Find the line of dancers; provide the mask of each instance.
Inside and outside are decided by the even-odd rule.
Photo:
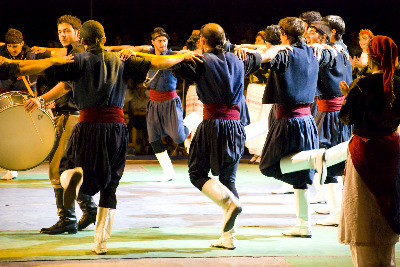
[[[349,106],[347,95],[360,88],[352,82],[350,56],[342,40],[346,28],[343,19],[338,16],[315,17],[316,12],[309,12],[297,17],[285,17],[278,22],[280,44],[257,47],[230,44],[222,27],[214,23],[204,24],[200,30],[197,52],[185,51],[173,52],[167,48],[169,36],[163,28],[157,27],[151,34],[153,47],[147,53],[139,52],[143,47],[124,46],[118,53],[108,52],[105,46],[106,36],[103,26],[98,21],[90,20],[76,27],[66,22],[58,23],[60,42],[70,33],[76,42],[65,42],[65,50],[53,50],[50,58],[21,62],[4,59],[2,66],[12,79],[19,75],[25,63],[33,74],[43,70],[46,78],[57,82],[44,94],[28,99],[24,105],[28,113],[69,94],[66,102],[73,101],[72,109],[62,115],[67,117],[61,128],[65,131],[70,116],[77,116],[64,147],[59,147],[62,152],[56,162],[57,184],[54,188],[60,220],[54,226],[40,231],[45,234],[74,233],[95,222],[96,226],[92,251],[97,254],[107,254],[107,241],[110,237],[117,204],[116,191],[124,170],[128,139],[122,108],[128,78],[143,80],[150,89],[150,98],[146,117],[151,145],[164,171],[163,181],[173,180],[175,174],[171,161],[161,140],[162,136],[168,135],[181,144],[196,127],[190,147],[188,162],[190,182],[223,210],[222,235],[210,246],[235,249],[235,222],[242,209],[235,183],[237,169],[246,142],[267,133],[260,157],[259,168],[262,174],[282,181],[293,186],[296,205],[296,224],[282,234],[286,236],[311,237],[309,187],[313,182],[325,188],[330,216],[317,224],[340,226],[341,242],[352,245],[353,262],[360,265],[371,251],[360,247],[376,248],[380,245],[373,242],[361,245],[358,236],[346,238],[355,231],[344,216],[353,216],[341,210],[341,190],[338,177],[344,174],[344,162],[357,164],[355,155],[348,153],[348,147],[361,147],[367,151],[371,147],[354,142],[390,138],[389,145],[398,146],[398,135],[392,135],[400,122],[396,98],[399,87],[393,74],[397,56],[394,42],[388,37],[372,38],[370,66],[379,74],[383,74],[382,104],[373,107],[384,111],[369,115],[385,118],[385,123],[368,128],[362,116],[351,105],[343,115],[342,106]],[[241,118],[244,112],[244,77],[257,71],[267,62],[269,71],[262,102],[274,105],[268,123],[266,118],[245,126]],[[203,104],[203,121],[194,112],[183,118],[182,104],[176,92],[176,76],[195,83],[198,97]],[[84,204],[90,207],[77,225],[74,211],[75,200],[92,203],[91,197],[100,192],[100,204]],[[396,233],[399,220],[394,220],[396,208],[386,202],[385,218],[379,221],[391,225],[384,231]],[[374,253],[377,263],[394,259],[394,236],[384,253]],[[395,198],[384,190],[378,191],[378,206],[381,196],[390,202]],[[364,175],[357,167],[346,166],[353,176]],[[386,180],[394,184],[394,175],[399,171],[395,168]],[[35,48],[36,52],[45,52],[47,48]],[[209,171],[219,179],[209,178]],[[345,175],[345,185],[349,183],[349,178]],[[344,192],[356,192],[345,187]],[[74,54],[68,57],[59,57],[64,54]],[[75,49],[80,48],[73,53],[67,47]],[[398,149],[392,152],[396,159]],[[353,203],[346,208],[355,208]],[[386,106],[385,99],[391,100]]]

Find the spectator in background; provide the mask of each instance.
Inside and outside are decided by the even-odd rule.
[[[360,57],[358,57],[354,56],[351,60],[351,64],[353,71],[353,75],[356,77],[363,75],[367,72],[368,68],[367,61],[368,63],[368,46],[370,42],[374,37],[373,33],[368,29],[362,29],[359,33],[358,35],[359,39],[359,46],[361,47],[362,51]]]
[[[147,129],[146,120],[146,107],[150,99],[149,96],[149,90],[145,87],[144,87],[142,82],[134,83],[132,79],[128,84],[128,90],[131,90],[131,98],[128,103],[129,115],[129,121],[128,128],[131,135],[131,142],[134,148],[137,153],[146,153],[145,149],[150,145],[148,141]],[[132,88],[133,90],[129,89]]]

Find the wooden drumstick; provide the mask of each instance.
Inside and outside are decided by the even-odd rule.
[[[44,142],[39,132],[39,130],[38,130],[36,125],[31,114],[32,113],[28,113],[28,115],[29,115],[35,129],[37,134],[38,134],[38,136],[42,144],[44,143]]]
[[[27,89],[31,96],[34,96],[34,94],[25,76],[23,76],[21,77]]]
[[[25,85],[31,96],[34,96],[34,94],[25,76],[22,76],[22,79]],[[35,123],[31,114],[32,113],[28,113],[28,115],[29,115],[35,129],[42,144],[44,143],[42,138],[39,132]]]

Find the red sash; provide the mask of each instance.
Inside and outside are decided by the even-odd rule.
[[[287,106],[281,105],[277,105],[277,118],[279,119],[284,118],[303,117],[301,116],[311,115],[310,105],[308,104],[302,104],[298,105]]]
[[[164,101],[171,99],[172,99],[178,96],[175,90],[174,91],[164,92],[158,91],[151,89],[150,90],[150,100],[159,102]]]
[[[239,120],[240,118],[240,109],[238,105],[231,105],[216,103],[212,103],[210,104],[204,104],[203,107],[203,120],[208,119],[215,119],[234,120]]]
[[[326,112],[335,111],[340,111],[342,104],[345,98],[344,96],[340,96],[342,97],[337,97],[332,99],[326,100],[321,100],[317,99],[317,104],[319,112],[320,111]]]
[[[113,106],[103,106],[101,107],[93,107],[82,109],[80,111],[79,122],[103,123],[107,123],[120,122],[124,123],[124,116],[123,109],[119,107]]]

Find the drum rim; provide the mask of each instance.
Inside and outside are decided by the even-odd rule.
[[[58,137],[57,133],[56,126],[53,119],[47,110],[40,107],[41,108],[37,108],[40,110],[49,118],[53,126],[54,133],[55,137],[52,148],[47,156],[41,161],[37,164],[31,167],[18,169],[14,169],[11,171],[24,171],[32,169],[38,166],[44,162],[51,156],[54,154],[57,142],[58,142]],[[0,94],[0,97],[5,94],[7,94],[16,93],[30,96],[31,95],[25,92],[15,91],[10,91],[8,92],[7,92]],[[18,105],[11,106],[2,110],[3,111],[16,106],[20,106],[23,104],[16,104]],[[0,162],[0,168],[6,169],[6,170],[10,168],[3,166]]]

